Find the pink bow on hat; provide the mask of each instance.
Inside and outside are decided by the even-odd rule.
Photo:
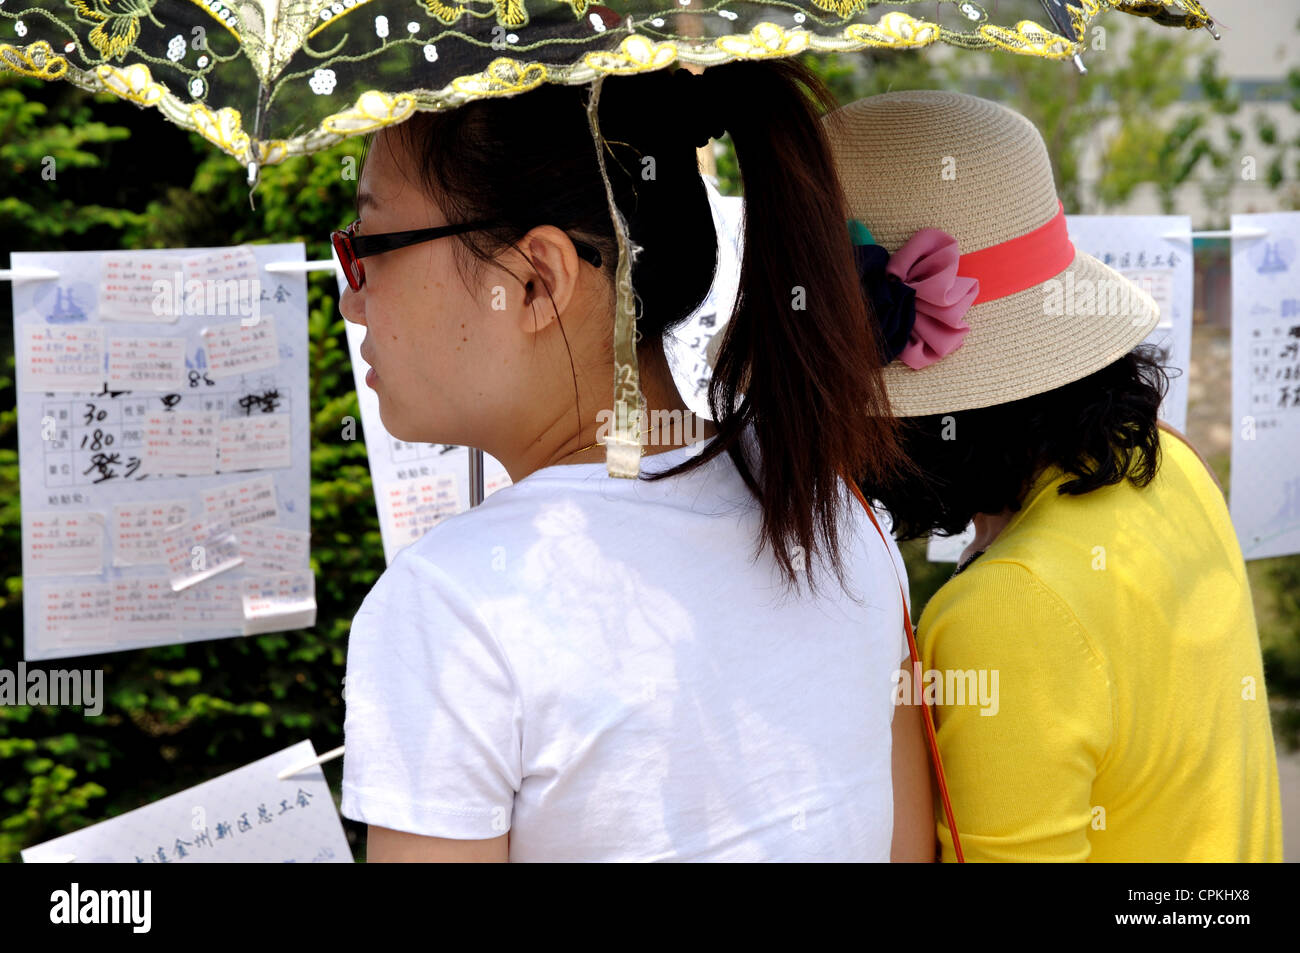
[[[956,239],[940,229],[927,228],[919,231],[890,257],[885,271],[914,289],[916,318],[907,344],[898,359],[913,369],[919,369],[934,363],[959,348],[970,329],[963,316],[979,295],[979,279],[957,276],[960,254]]]

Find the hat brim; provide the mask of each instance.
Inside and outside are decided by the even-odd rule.
[[[973,306],[963,316],[970,328],[960,347],[934,363],[916,370],[895,359],[883,372],[893,414],[900,417],[920,416],[993,406],[1046,392],[1086,376],[1114,362],[1143,341],[1159,321],[1159,307],[1152,297],[1135,283],[1093,257],[1076,249],[1074,261],[1054,279],[1018,293]],[[1091,282],[1094,290],[1090,307],[1083,282]]]

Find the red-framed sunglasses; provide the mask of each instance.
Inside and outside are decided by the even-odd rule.
[[[502,223],[484,221],[370,235],[357,236],[354,231],[360,223],[359,218],[346,228],[331,232],[331,242],[345,273],[350,289],[358,292],[365,283],[365,273],[362,258],[423,242],[484,228],[494,227]],[[586,243],[574,240],[574,247],[580,257],[599,269],[602,260],[598,250]]]

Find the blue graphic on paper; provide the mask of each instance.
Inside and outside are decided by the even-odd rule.
[[[57,294],[55,303],[52,309],[45,314],[47,323],[66,324],[84,322],[88,319],[85,311],[75,299],[74,289],[60,286],[56,290]]]
[[[1272,241],[1261,241],[1247,254],[1258,275],[1275,275],[1289,272],[1290,266],[1295,259],[1295,246],[1291,240],[1284,238]]]
[[[185,356],[185,363],[187,370],[203,370],[207,368],[206,356],[204,347],[200,346],[195,351],[195,356],[192,362],[188,354]]]
[[[64,283],[41,283],[33,294],[33,306],[48,324],[63,325],[85,323],[91,318],[96,298],[96,288],[86,281],[73,281]]]

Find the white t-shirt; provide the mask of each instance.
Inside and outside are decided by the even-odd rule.
[[[847,578],[861,603],[851,602],[825,566],[817,599],[785,593],[770,549],[754,562],[760,510],[725,452],[692,473],[653,482],[609,477],[604,462],[545,467],[438,525],[396,555],[353,619],[347,659],[343,815],[367,824],[442,838],[484,839],[510,832],[510,861],[888,861],[892,835],[891,674],[907,656],[898,581],[906,572],[895,544],[883,542],[846,486],[852,525],[840,537]],[[691,447],[642,457],[642,472],[658,472],[689,458]]]

